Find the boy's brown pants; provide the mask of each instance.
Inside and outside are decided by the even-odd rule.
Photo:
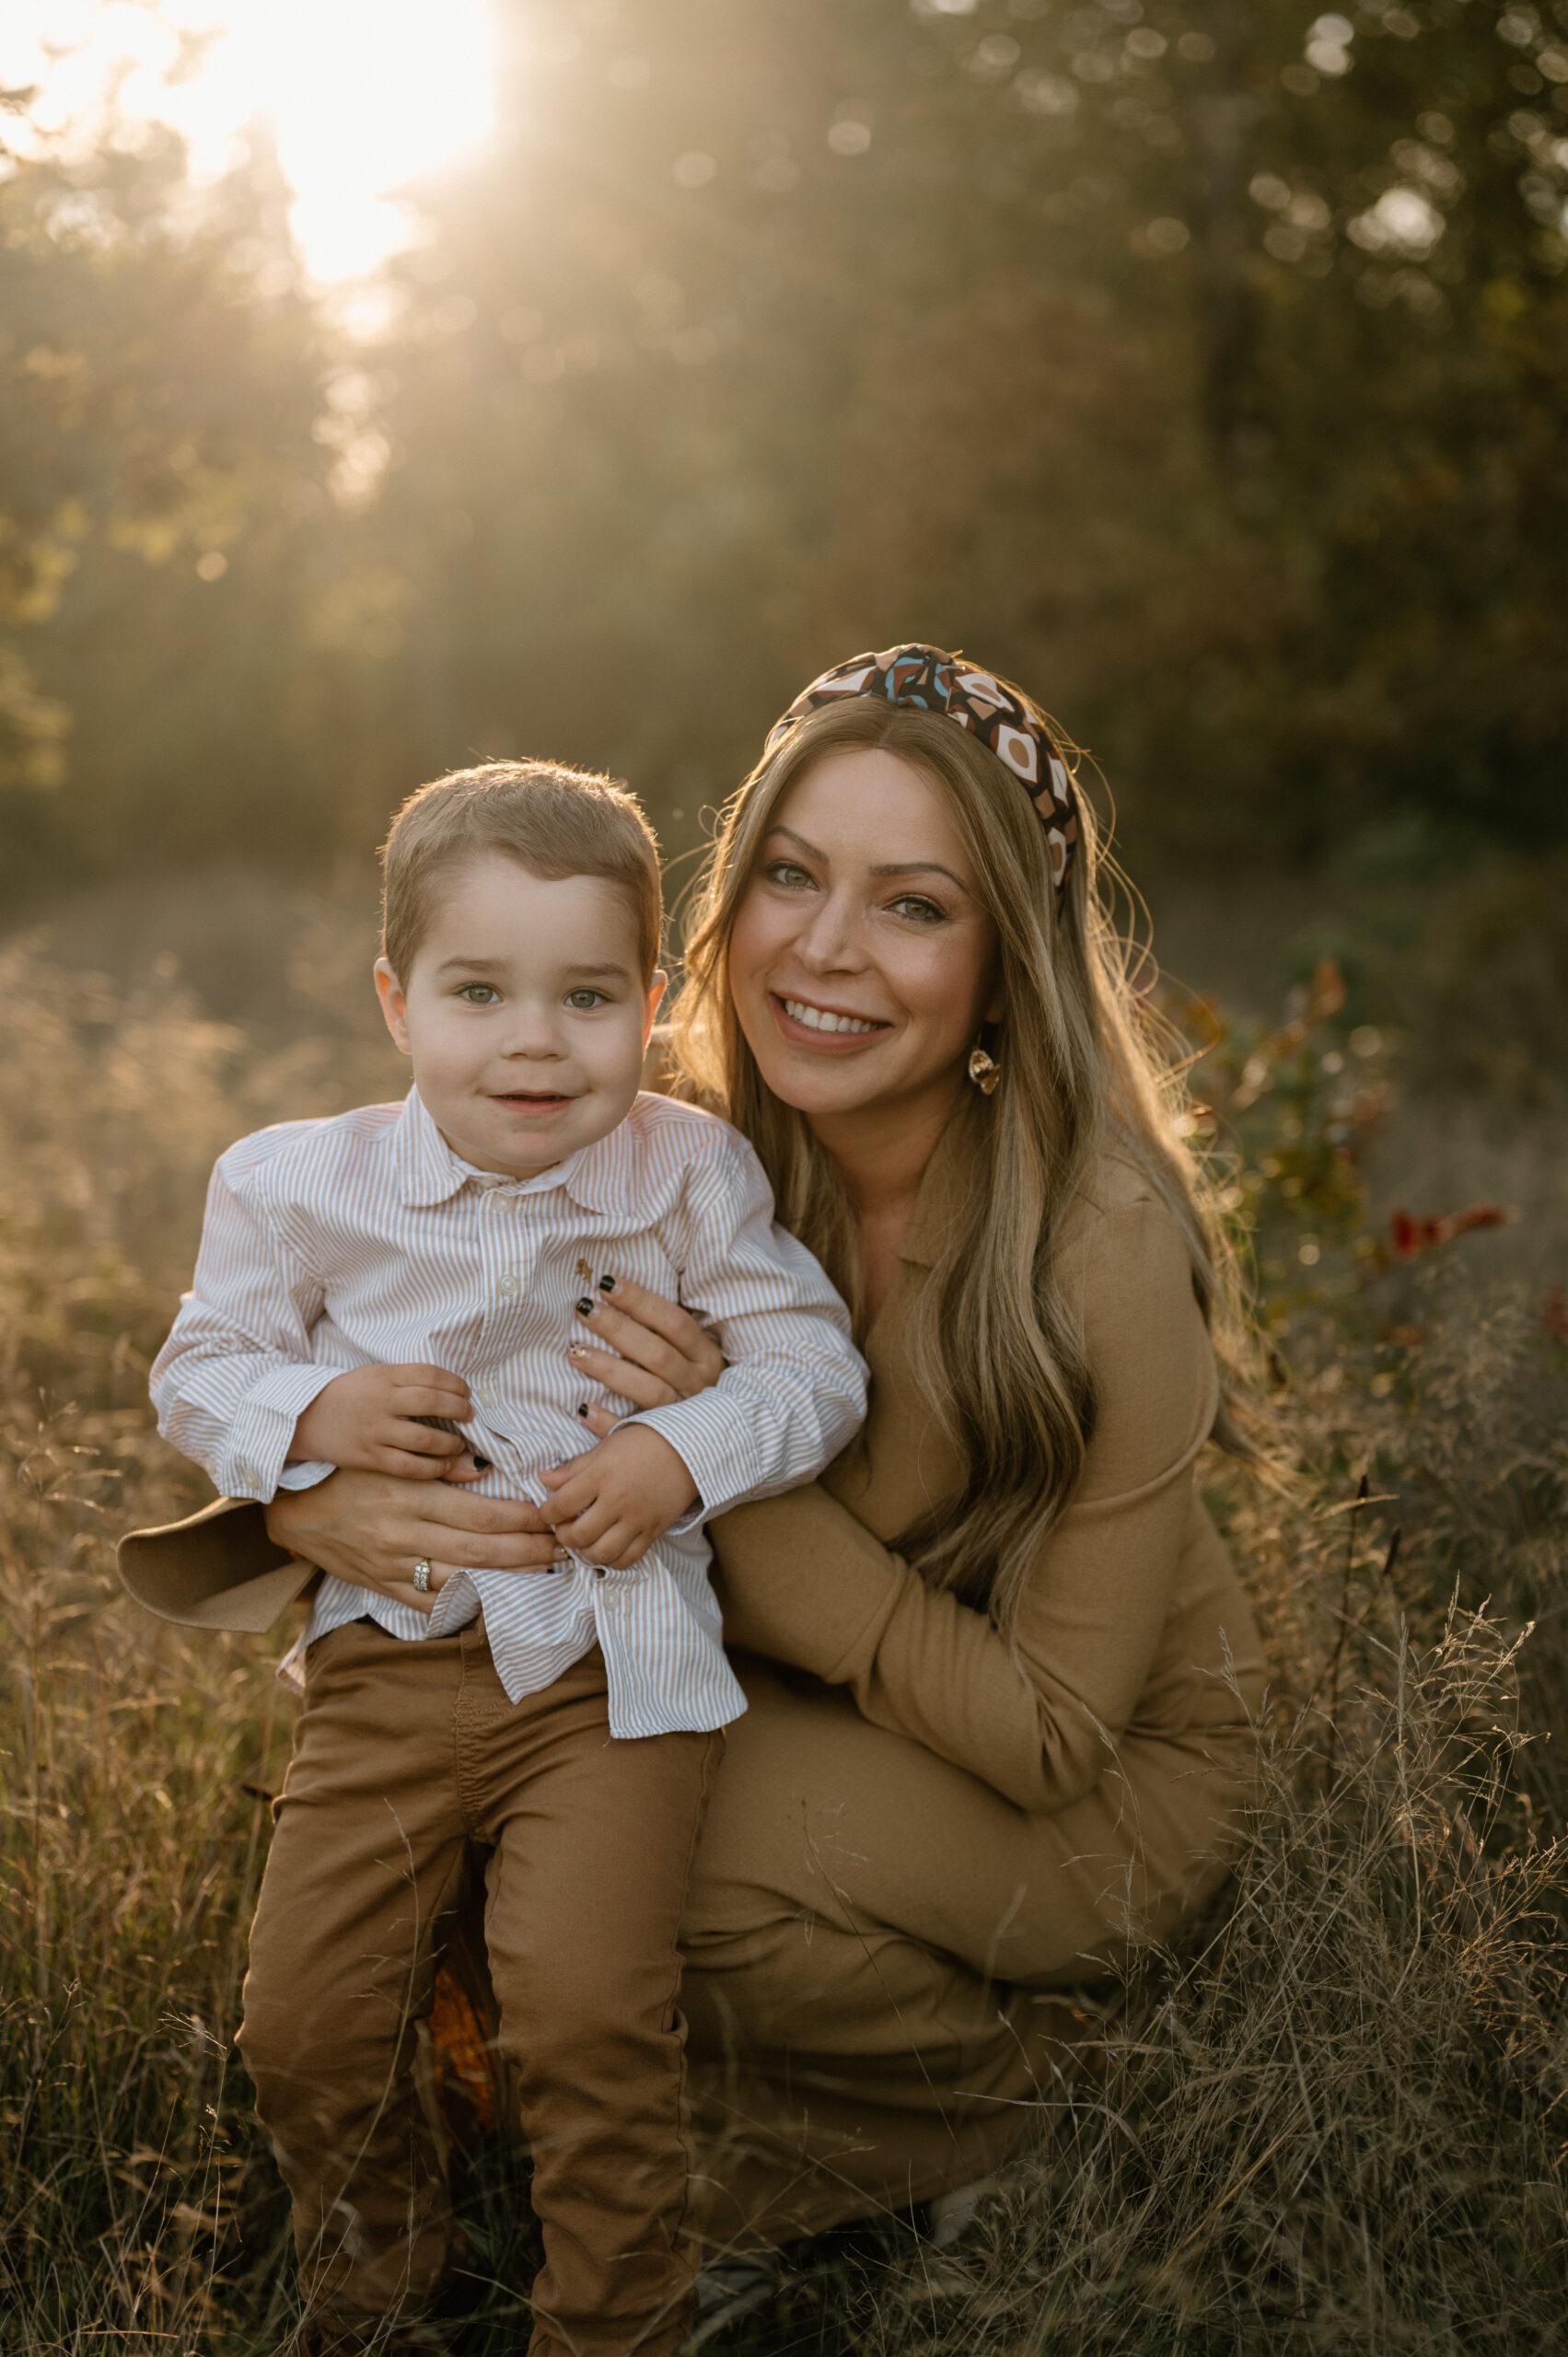
[[[684,1732],[633,1741],[610,1737],[603,1660],[596,1649],[545,1691],[509,1702],[479,1624],[447,1639],[407,1643],[362,1620],[311,1645],[306,1697],[253,1929],[240,2045],[292,2202],[307,2305],[344,2323],[418,2311],[438,2283],[448,2254],[449,2215],[442,2160],[412,2082],[417,2025],[430,2011],[436,1966],[469,1840],[490,1844],[485,1933],[502,2026],[530,2146],[546,2259],[535,2286],[531,2357],[668,2357],[686,2331],[697,2256],[689,2223],[678,1933],[705,1796],[723,1736]]]

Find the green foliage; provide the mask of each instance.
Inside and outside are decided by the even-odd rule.
[[[1477,833],[1527,846],[1561,834],[1568,512],[1559,424],[1565,370],[1568,38],[1555,12],[1516,0],[1418,0],[1319,17],[1315,0],[1103,0],[1074,8],[927,0],[496,0],[505,64],[498,134],[488,150],[421,190],[422,240],[386,273],[383,328],[353,337],[300,291],[264,152],[194,215],[174,149],[109,148],[87,165],[27,162],[1,181],[0,656],[13,895],[124,862],[182,863],[236,847],[284,868],[367,847],[403,790],[474,752],[535,749],[628,773],[679,848],[804,676],[851,646],[922,634],[964,644],[1030,682],[1108,764],[1132,863],[1318,858],[1410,820],[1440,864],[1467,860]]]
[[[317,323],[300,293],[286,235],[284,191],[264,152],[224,184],[193,226],[180,148],[168,139],[75,164],[15,159],[0,178],[0,801],[9,850],[6,889],[14,899],[66,876],[245,849],[263,824],[280,846],[334,771],[330,748],[312,754],[304,708],[322,700],[300,613],[310,568],[322,561],[308,534],[328,515],[327,455],[316,436],[324,366]]]

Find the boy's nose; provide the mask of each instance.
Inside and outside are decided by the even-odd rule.
[[[504,1044],[503,1052],[507,1058],[529,1061],[563,1061],[567,1051],[560,1038],[545,1026],[530,1026],[520,1027]]]

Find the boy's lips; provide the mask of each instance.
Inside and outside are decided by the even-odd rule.
[[[576,1101],[573,1097],[562,1093],[538,1094],[528,1092],[494,1093],[491,1102],[529,1112],[543,1112],[561,1109]]]

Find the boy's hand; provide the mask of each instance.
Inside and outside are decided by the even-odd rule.
[[[470,1389],[461,1378],[436,1366],[412,1365],[364,1367],[340,1376],[326,1386],[297,1420],[288,1461],[324,1461],[335,1466],[430,1480],[446,1477],[472,1478],[467,1443],[459,1436],[415,1420],[433,1416],[459,1422],[472,1414]]]
[[[540,1478],[553,1493],[542,1510],[558,1538],[595,1562],[611,1569],[627,1569],[697,1502],[698,1492],[691,1474],[673,1446],[650,1426],[633,1423],[621,1427],[595,1447],[563,1466],[545,1470]]]

